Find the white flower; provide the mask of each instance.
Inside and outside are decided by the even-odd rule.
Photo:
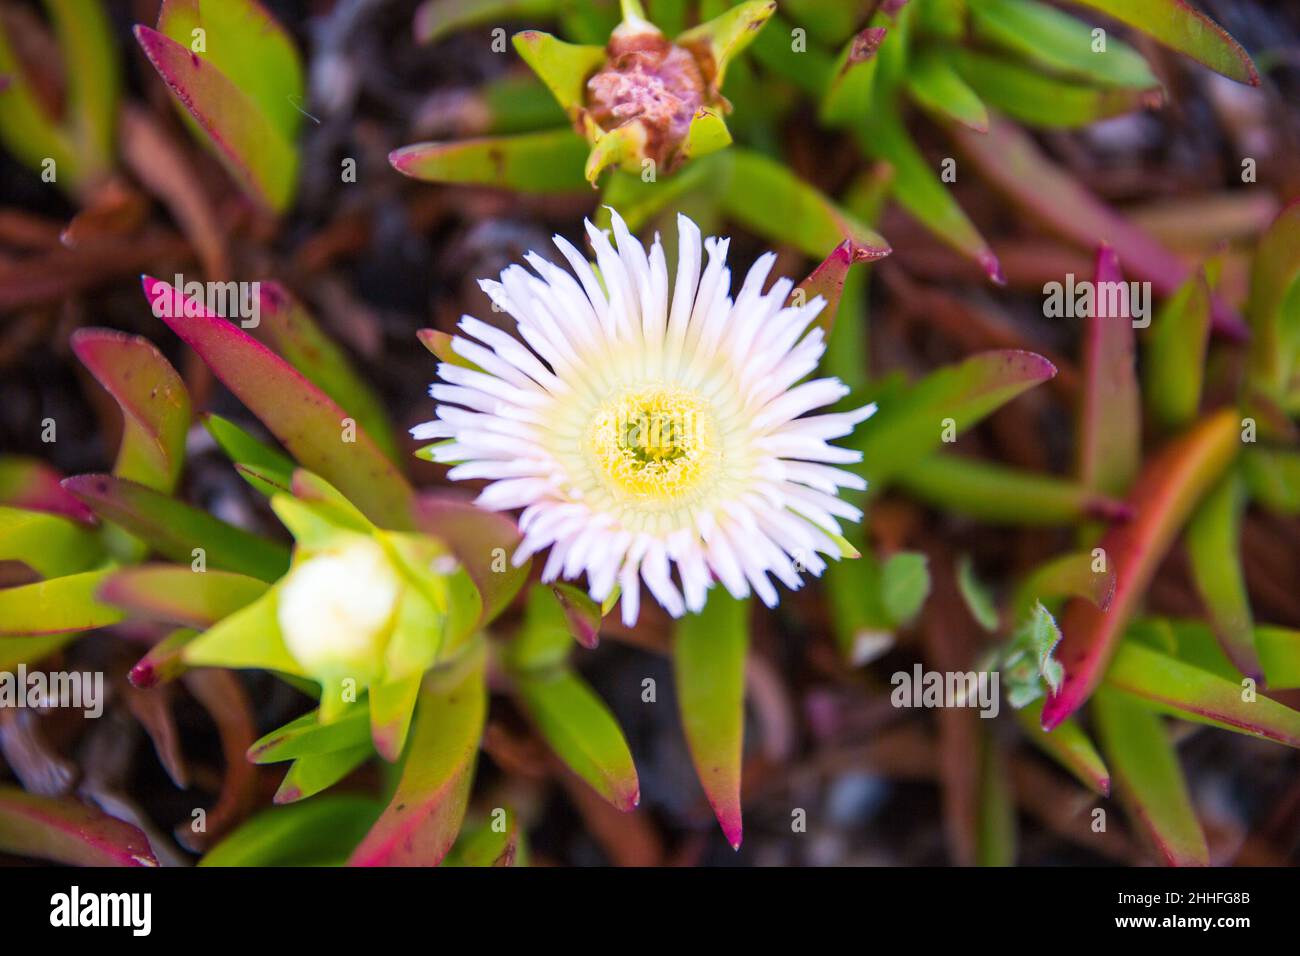
[[[278,597],[277,617],[286,647],[306,672],[316,676],[354,676],[365,685],[380,663],[401,589],[401,581],[383,549],[371,539],[361,536],[351,536],[340,548],[317,552],[294,566],[285,578]]]
[[[784,278],[761,291],[776,257],[768,252],[754,264],[733,302],[726,260],[729,239],[704,239],[691,219],[679,215],[679,261],[670,303],[668,268],[658,236],[648,253],[614,212],[616,250],[605,233],[586,223],[600,276],[571,242],[554,238],[573,275],[533,252],[525,257],[537,275],[516,264],[480,287],[515,320],[522,341],[472,316],[463,316],[451,347],[478,369],[447,363],[438,366],[437,419],[411,430],[419,439],[450,439],[434,446],[433,460],[454,463],[449,478],[490,480],[476,503],[492,510],[523,508],[516,564],[549,547],[543,581],[587,575],[590,594],[599,603],[620,584],[623,620],[629,627],[638,619],[640,580],[673,616],[702,609],[714,577],[738,599],[753,590],[770,607],[779,599],[768,574],[798,589],[801,569],[819,575],[826,565],[820,555],[841,556],[837,518],[858,522],[862,512],[837,497],[838,488],[864,489],[861,477],[834,466],[859,461],[859,453],[828,445],[874,413],[874,405],[843,413],[800,417],[844,397],[849,389],[834,377],[799,383],[814,371],[826,347],[821,328],[807,329],[825,304],[821,297],[787,308],[794,283]]]

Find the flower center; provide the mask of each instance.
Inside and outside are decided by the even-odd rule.
[[[717,456],[713,418],[706,402],[692,391],[673,386],[650,386],[628,390],[599,406],[588,430],[588,444],[599,469],[613,489],[633,498],[670,501],[688,493],[711,471]]]

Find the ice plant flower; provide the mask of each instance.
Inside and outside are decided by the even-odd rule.
[[[704,240],[692,220],[679,215],[679,260],[671,297],[665,253],[657,236],[648,253],[615,211],[611,218],[617,249],[606,233],[586,223],[600,277],[584,255],[561,236],[553,240],[573,274],[533,252],[525,257],[536,275],[517,264],[479,285],[515,322],[522,341],[474,317],[464,315],[450,346],[462,363],[442,362],[432,389],[437,418],[412,430],[417,439],[441,439],[428,451],[433,460],[453,464],[449,478],[489,480],[477,503],[493,510],[522,509],[516,564],[549,547],[542,580],[586,576],[590,595],[601,603],[620,586],[623,621],[631,627],[638,617],[640,581],[673,617],[701,609],[714,578],[738,599],[754,591],[770,607],[779,600],[769,574],[797,589],[804,569],[818,576],[831,558],[854,553],[841,536],[837,519],[860,521],[861,511],[836,496],[839,488],[864,489],[862,477],[836,466],[856,462],[860,453],[829,445],[871,415],[875,407],[805,416],[844,397],[849,389],[834,377],[805,381],[827,348],[821,328],[808,329],[825,304],[821,297],[787,306],[794,284],[783,278],[762,291],[776,255],[759,257],[733,300],[725,237]]]

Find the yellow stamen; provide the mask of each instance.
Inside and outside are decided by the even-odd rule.
[[[708,404],[694,392],[674,386],[651,385],[629,390],[599,406],[587,433],[590,451],[614,494],[646,501],[673,502],[691,491],[712,472],[717,458],[714,421]]]

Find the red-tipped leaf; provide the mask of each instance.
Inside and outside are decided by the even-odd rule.
[[[1224,410],[1209,418],[1161,451],[1142,471],[1128,500],[1134,511],[1134,520],[1111,529],[1100,542],[1107,564],[1113,566],[1116,577],[1115,595],[1106,611],[1090,601],[1076,598],[1066,606],[1062,620],[1063,638],[1056,655],[1066,671],[1060,690],[1048,699],[1043,712],[1043,727],[1052,729],[1077,710],[1097,686],[1128,621],[1137,608],[1157,568],[1177,534],[1197,504],[1222,475],[1237,452],[1240,443],[1239,422],[1235,411]]]
[[[377,524],[406,531],[412,526],[413,490],[369,434],[321,390],[271,350],[234,325],[216,316],[165,283],[147,276],[143,278],[144,292],[154,313],[195,350],[217,377],[249,408],[304,467],[324,477]]]

